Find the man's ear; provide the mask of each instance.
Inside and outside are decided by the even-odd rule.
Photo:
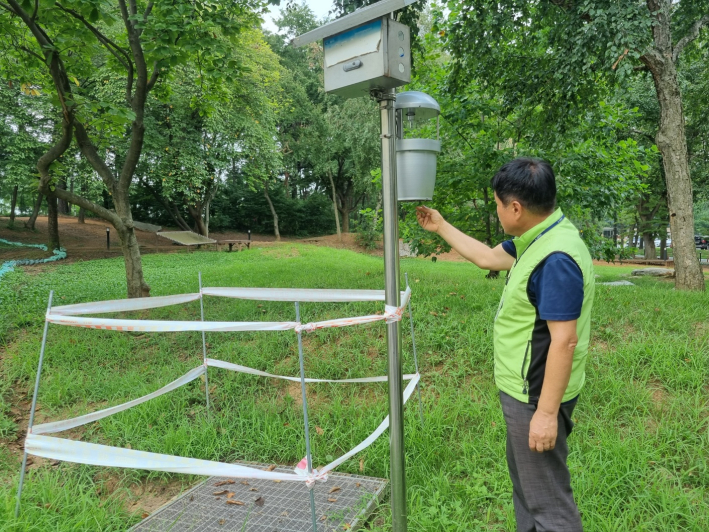
[[[520,202],[516,200],[512,200],[510,203],[510,206],[515,217],[518,219],[522,216],[523,208]]]

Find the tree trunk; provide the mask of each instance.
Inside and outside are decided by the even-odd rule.
[[[272,202],[268,194],[268,186],[269,185],[265,184],[264,189],[264,195],[268,203],[271,213],[273,217],[274,229],[274,233],[277,241],[280,241],[280,234],[278,224],[278,216],[276,212]]]
[[[695,251],[692,183],[689,170],[687,145],[681,93],[678,81],[671,34],[671,17],[670,4],[662,5],[648,1],[648,8],[662,7],[654,12],[655,22],[652,28],[654,47],[646,52],[640,59],[651,72],[655,86],[660,109],[660,121],[656,139],[656,143],[661,154],[665,176],[676,277],[675,284],[677,289],[705,291],[704,276]]]
[[[337,203],[336,196],[336,191],[334,182],[331,170],[328,168],[328,175],[332,189],[332,193],[333,209],[335,217],[336,227],[338,238],[342,242],[342,234],[340,226],[339,216]],[[376,218],[376,212],[375,215]]]
[[[175,205],[171,205],[171,208],[168,210],[175,221],[180,228],[185,231],[190,231],[191,229],[184,219]]]
[[[342,233],[350,233],[349,218],[351,210],[348,205],[343,202],[341,207],[339,207],[339,211],[342,216]]]
[[[203,236],[207,237],[207,228],[203,219],[202,214],[202,206],[198,204],[199,205],[192,205],[188,204],[187,207],[188,211],[194,222],[197,233]]]
[[[204,212],[204,220],[205,232],[204,236],[209,237],[209,233],[210,213],[211,202],[215,197],[219,187],[219,182],[221,182],[216,179],[215,175],[212,182],[213,184],[205,195],[205,198],[202,205],[203,205],[202,209]]]
[[[209,238],[209,231],[210,211],[210,207],[211,201],[207,201],[204,208],[205,213],[204,217],[205,223],[204,222],[205,228],[205,236]]]
[[[10,227],[14,226],[15,216],[15,211],[17,202],[18,190],[18,185],[15,185],[12,190],[11,200],[10,219]]]
[[[639,232],[639,228],[638,230],[639,225],[637,221],[636,220],[636,224],[633,227],[632,243],[632,247],[638,248]]]
[[[185,231],[190,231],[191,229],[182,216],[174,203],[166,199],[165,197],[152,187],[143,183],[143,186],[152,194],[154,198],[162,204],[173,219],[179,228]]]
[[[141,255],[133,224],[132,214],[127,189],[124,193],[119,187],[114,187],[113,200],[118,218],[113,225],[117,231],[121,240],[125,266],[128,298],[150,297],[150,286],[145,282],[142,266]]]
[[[180,213],[178,208],[174,203],[167,200],[162,196],[158,194],[154,194],[156,198],[161,202],[173,219],[179,228],[184,231],[190,231],[191,229],[184,219]]]
[[[70,187],[70,191],[73,195],[74,193],[74,185],[75,180],[72,176]],[[68,206],[67,213],[67,214],[71,215],[72,208],[72,204],[67,202],[67,208]]]
[[[49,239],[48,246],[51,250],[59,249],[60,247],[58,220],[58,204],[56,196],[52,195],[47,196],[48,212],[48,235]]]
[[[35,228],[35,223],[41,207],[43,196],[42,192],[38,192],[37,198],[35,202],[32,214],[29,218],[25,223],[25,228],[32,230],[36,229]]]
[[[656,253],[656,247],[654,243],[654,226],[653,221],[659,209],[663,202],[662,198],[658,198],[654,207],[648,210],[648,203],[649,199],[645,196],[641,196],[640,201],[637,208],[638,212],[637,219],[637,228],[638,232],[642,238],[640,241],[640,247],[644,252],[644,258],[647,260],[654,260],[657,258]]]
[[[383,197],[383,193],[379,192],[374,214],[372,222],[372,227],[371,229],[374,233],[377,229],[379,211],[382,207]]]
[[[647,260],[655,260],[657,257],[656,252],[656,248],[654,242],[654,234],[651,232],[644,232],[642,236],[643,240],[644,258]]]
[[[666,234],[661,237],[660,242],[660,259],[665,260],[667,260],[667,250],[666,252],[667,244],[667,239]]]
[[[79,207],[78,216],[78,223],[83,224],[85,223],[85,217],[86,209],[82,206]],[[80,194],[83,196],[85,193],[85,189],[84,180],[82,179],[79,189],[80,189]],[[72,182],[72,189],[73,187],[73,180]]]
[[[688,290],[705,290],[704,277],[695,251],[694,232],[693,195],[688,163],[688,157],[681,97],[675,69],[672,63],[669,73],[656,80],[656,86],[661,112],[660,126],[656,138],[657,145],[661,153],[665,172],[675,268],[676,274],[676,288]]]
[[[69,214],[69,206],[68,202],[60,198],[57,198],[57,210],[59,214],[65,215]],[[56,183],[56,187],[62,190],[66,190],[66,182],[60,178]]]
[[[489,197],[488,188],[484,186],[483,190],[484,208],[485,212],[484,214],[486,234],[486,243],[491,246],[492,243],[492,237],[491,218],[488,207],[489,201]]]
[[[116,227],[122,246],[126,273],[127,289],[127,294],[129,298],[145,297],[150,297],[150,288],[144,280],[141,257],[139,246],[134,229],[125,226],[121,227]]]
[[[60,188],[56,188],[55,192],[51,192],[49,184],[51,180],[50,168],[52,163],[58,159],[69,147],[72,137],[72,128],[71,121],[67,120],[66,114],[61,124],[61,134],[59,138],[38,160],[37,167],[40,178],[40,192],[47,195],[49,244],[51,249],[60,249],[58,221],[58,205],[56,191],[62,192]]]

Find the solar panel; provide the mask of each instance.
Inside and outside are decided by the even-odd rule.
[[[179,244],[188,246],[192,245],[215,244],[217,241],[190,231],[170,231],[166,232],[159,232],[156,234]]]

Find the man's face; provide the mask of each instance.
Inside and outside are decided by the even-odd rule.
[[[514,204],[515,202],[511,201],[506,207],[495,192],[494,196],[497,206],[497,214],[501,225],[505,233],[515,236],[519,236],[514,232],[516,226],[517,218],[518,218]]]

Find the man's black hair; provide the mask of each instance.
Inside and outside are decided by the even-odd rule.
[[[510,201],[516,200],[524,207],[534,214],[548,214],[554,211],[556,204],[556,188],[555,177],[552,167],[548,162],[541,159],[521,157],[504,164],[491,180],[491,186],[504,205],[508,205]]]

